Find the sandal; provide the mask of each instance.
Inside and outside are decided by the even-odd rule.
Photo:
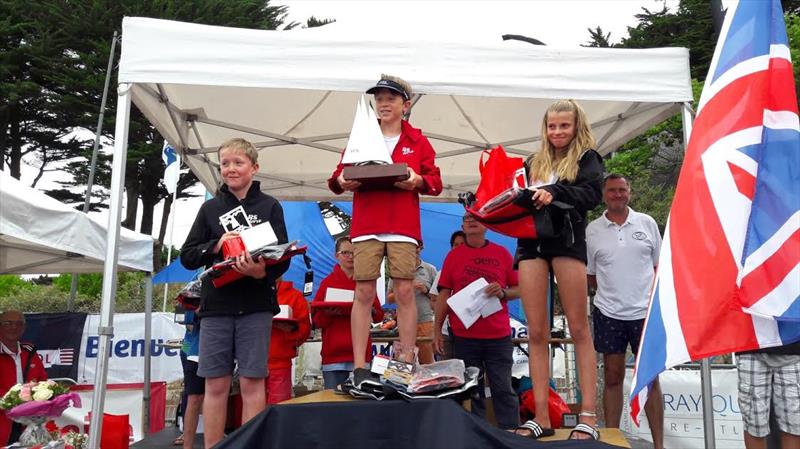
[[[176,438],[175,439],[172,444],[174,446],[183,446],[184,440],[184,434],[182,434]]]
[[[513,432],[514,434],[522,437],[534,439],[538,439],[542,437],[546,437],[553,436],[556,432],[551,428],[545,428],[541,427],[538,423],[532,420],[528,420],[523,424],[517,427]],[[517,431],[526,430],[531,433],[526,434],[522,434]]]
[[[598,429],[588,424],[580,423],[570,432],[568,439],[573,440],[573,433],[578,432],[590,436],[592,440],[599,441],[600,435]]]

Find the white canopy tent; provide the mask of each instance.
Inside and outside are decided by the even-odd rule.
[[[558,98],[578,99],[589,115],[601,153],[608,153],[657,122],[679,111],[682,104],[692,100],[687,49],[677,48],[638,50],[583,48],[567,49],[513,45],[507,42],[465,43],[444,37],[431,40],[414,37],[412,33],[361,36],[332,27],[291,31],[268,31],[225,28],[142,18],[125,18],[123,26],[109,221],[119,226],[131,100],[177,150],[208,190],[215,191],[219,184],[217,146],[232,136],[248,138],[261,150],[261,171],[257,176],[264,191],[284,200],[333,199],[325,184],[346,144],[358,96],[384,73],[399,75],[411,83],[415,91],[410,121],[424,131],[436,149],[445,189],[437,200],[453,201],[459,192],[475,189],[479,179],[477,167],[480,152],[501,143],[509,152],[526,156],[537,148],[541,116],[547,105]],[[113,330],[112,289],[119,237],[112,227],[108,239],[97,373],[91,428],[100,429],[107,362]],[[89,448],[99,448],[99,432],[91,433]]]
[[[255,143],[260,150],[262,190],[286,200],[323,199],[333,197],[325,182],[339,159],[352,125],[357,97],[376,82],[382,72],[401,76],[412,84],[415,93],[410,118],[412,124],[422,129],[436,150],[445,188],[438,200],[452,202],[460,191],[475,189],[478,180],[477,163],[480,151],[502,144],[512,153],[528,155],[538,147],[541,117],[548,104],[559,98],[579,99],[590,119],[602,154],[606,154],[658,122],[678,112],[680,103],[692,100],[687,49],[679,48],[646,49],[554,48],[507,42],[465,43],[392,36],[359,36],[324,27],[293,31],[266,31],[226,28],[141,18],[127,18],[123,23],[123,46],[119,82],[130,83],[133,102],[174,146],[208,190],[215,191],[219,182],[216,148],[228,138],[241,136]]]
[[[106,242],[106,226],[87,215],[35,189],[31,188],[4,172],[0,172],[0,274],[36,274],[89,273],[102,271]],[[120,253],[118,270],[152,272],[153,256],[153,238],[123,228],[120,238]]]

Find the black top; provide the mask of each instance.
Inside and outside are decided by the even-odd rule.
[[[604,167],[601,156],[594,150],[590,150],[584,152],[579,161],[578,173],[575,180],[571,182],[559,179],[556,183],[540,187],[553,195],[553,201],[558,201],[574,207],[569,212],[569,217],[574,235],[574,242],[579,243],[585,241],[585,230],[587,223],[587,213],[598,205],[602,198],[602,188]],[[553,244],[560,246],[564,244],[564,238],[558,237],[553,239],[541,239],[543,245],[545,240],[553,240]],[[550,208],[551,213],[554,217],[554,222],[558,221],[558,214],[563,213],[557,208]],[[530,179],[530,166],[527,160],[525,165],[526,175]]]
[[[221,253],[215,255],[212,250],[225,231],[220,221],[220,217],[239,206],[243,207],[252,226],[268,221],[272,227],[280,244],[288,242],[282,207],[276,199],[261,192],[259,182],[253,181],[248,193],[241,201],[228,189],[227,185],[223,185],[216,196],[202,205],[181,251],[181,262],[188,269],[208,268],[214,264],[223,260]],[[288,268],[291,261],[287,261],[266,268],[266,278],[260,279],[245,277],[218,288],[213,286],[212,281],[203,281],[201,293],[201,305],[199,311],[201,317],[220,315],[242,315],[251,313],[266,312],[279,313],[276,294],[275,282]]]

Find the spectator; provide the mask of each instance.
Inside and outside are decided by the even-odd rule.
[[[371,374],[366,368],[364,355],[367,351],[371,305],[376,294],[376,281],[380,276],[380,266],[385,255],[388,260],[388,268],[394,282],[400,343],[395,357],[406,362],[413,361],[416,332],[416,310],[412,285],[416,264],[416,248],[422,240],[420,227],[419,194],[438,195],[443,191],[439,169],[435,164],[435,152],[430,143],[420,130],[412,127],[403,117],[411,108],[411,87],[406,81],[394,76],[382,75],[380,80],[365,93],[374,94],[380,128],[386,145],[394,162],[408,164],[408,179],[394,184],[394,188],[383,190],[359,190],[359,181],[344,179],[343,164],[339,164],[328,181],[329,187],[334,193],[353,192],[353,216],[351,226],[352,241],[355,247],[354,274],[357,284],[351,318],[353,353],[355,365],[354,382],[357,386]]]
[[[480,368],[488,381],[498,426],[504,429],[515,429],[519,423],[519,400],[511,384],[513,346],[507,301],[518,297],[518,279],[513,267],[513,258],[505,248],[485,239],[486,228],[467,213],[463,220],[463,229],[466,234],[466,243],[450,250],[444,262],[439,283],[439,298],[436,309],[434,331],[434,346],[437,352],[444,353],[442,330],[445,315],[449,318],[455,358],[463,359],[466,365]],[[486,294],[500,298],[502,310],[481,318],[467,328],[455,313],[448,308],[447,301],[451,294],[456,293],[479,278],[486,280],[490,284],[483,290]],[[477,389],[480,398],[472,400],[472,412],[482,418],[486,416],[485,392],[482,375]]]
[[[334,389],[348,378],[349,374],[354,368],[353,346],[351,332],[351,320],[347,309],[318,308],[313,312],[312,319],[314,326],[322,330],[322,345],[321,354],[324,385],[326,389]],[[323,303],[327,296],[329,288],[344,290],[355,292],[356,282],[353,278],[354,267],[353,258],[353,246],[348,237],[340,237],[335,244],[335,253],[338,264],[334,266],[333,272],[323,280],[312,303]],[[372,303],[372,322],[378,322],[383,320],[383,311],[376,295]],[[372,354],[370,341],[368,335],[367,344],[364,350],[363,359],[367,362],[371,361]]]
[[[292,359],[297,356],[297,348],[305,342],[309,337],[311,325],[308,303],[301,292],[293,287],[292,282],[284,281],[280,278],[276,281],[278,305],[286,305],[291,308],[292,318],[297,321],[297,326],[282,322],[273,322],[268,364],[269,374],[266,384],[267,404],[275,404],[292,398]]]
[[[794,343],[772,348],[768,348],[737,354],[739,405],[744,424],[744,441],[746,449],[765,449],[767,445],[766,441],[772,430],[779,430],[781,448],[800,448],[800,341]],[[774,411],[778,429],[769,429],[770,408]]]
[[[19,341],[25,331],[25,316],[17,310],[8,310],[0,313],[0,395],[5,394],[13,385],[34,381],[46,380],[47,376],[41,359],[33,345],[29,343]],[[21,424],[13,422],[0,409],[0,441],[9,444],[17,442],[24,428]]]
[[[182,445],[184,449],[193,449],[205,390],[205,380],[197,375],[199,347],[199,321],[194,311],[188,311],[183,315],[186,329],[180,355],[184,376],[184,396],[185,400],[183,404],[183,434],[175,440],[174,445]]]
[[[605,178],[603,186],[603,199],[607,207],[603,215],[590,223],[586,231],[587,253],[587,271],[589,288],[596,290],[593,313],[594,345],[597,352],[603,354],[604,378],[603,404],[606,427],[619,428],[622,408],[626,353],[629,344],[634,355],[637,354],[648,306],[661,244],[659,229],[654,219],[648,215],[634,211],[628,205],[630,198],[630,185],[626,178],[618,174],[610,174]],[[645,411],[655,449],[663,449],[663,400],[657,376],[649,390]]]
[[[418,264],[415,273],[415,277],[413,283],[417,313],[417,338],[426,338],[430,339],[432,336],[434,314],[431,299],[433,282],[437,277],[437,271],[434,266],[420,259],[422,245],[417,248]],[[434,356],[432,346],[432,342],[417,342],[418,354],[418,361],[422,364],[428,364],[434,362]],[[387,303],[394,303],[393,283],[390,279],[388,290],[387,299]]]
[[[203,282],[199,314],[202,320],[199,348],[200,355],[198,375],[205,378],[205,394],[203,405],[205,447],[209,449],[224,437],[228,400],[235,360],[238,365],[239,379],[243,402],[242,421],[247,422],[263,410],[266,404],[264,392],[272,317],[279,309],[276,296],[275,281],[289,268],[289,261],[267,267],[265,259],[254,259],[245,250],[236,260],[234,268],[243,278],[217,288],[211,282]],[[238,238],[238,231],[243,229],[245,218],[252,225],[269,222],[280,244],[288,242],[281,204],[272,197],[261,192],[259,182],[252,179],[259,169],[257,149],[249,142],[236,137],[220,145],[218,153],[223,184],[215,197],[202,205],[181,251],[181,261],[187,269],[207,268],[224,259],[221,251],[224,241]]]
[[[465,234],[463,230],[458,230],[454,232],[453,232],[450,238],[450,243],[451,249],[455,248],[455,247],[465,243],[466,238]]]

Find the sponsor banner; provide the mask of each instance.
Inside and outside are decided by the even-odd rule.
[[[701,449],[705,447],[704,441],[702,407],[701,378],[699,370],[667,370],[658,375],[664,401],[664,447],[677,447],[689,449]],[[714,369],[712,373],[712,381],[714,420],[716,447],[720,449],[737,449],[744,448],[742,419],[738,403],[738,375],[736,369]],[[644,412],[640,416],[641,427],[637,427],[633,424],[630,414],[630,404],[624,400],[620,429],[642,439],[652,442],[649,426]],[[624,385],[624,398],[629,396],[633,369],[627,369]]]
[[[130,443],[144,439],[143,384],[124,384],[122,385],[108,385],[105,396],[104,407],[104,414],[121,415],[129,415],[129,426],[128,431]],[[56,424],[64,431],[70,430],[81,433],[89,433],[89,428],[91,417],[93,390],[90,386],[79,386],[74,389],[81,397],[82,407],[69,407],[59,418],[55,419]],[[164,412],[166,400],[166,384],[162,382],[151,384],[151,417],[150,434],[164,429]]]
[[[144,379],[144,333],[145,313],[133,313],[131,314],[114,314],[114,330],[108,367],[108,384],[142,383]],[[178,349],[166,348],[162,346],[167,340],[178,340],[183,338],[185,330],[183,326],[174,322],[172,313],[152,313],[152,337],[150,343],[151,357],[151,381],[171,382],[182,379],[183,375]],[[92,384],[94,381],[99,349],[99,338],[97,332],[100,321],[99,315],[88,315],[82,334],[77,378],[78,384]]]
[[[26,325],[26,331],[21,340],[30,342],[34,345],[42,359],[49,378],[65,378],[76,379],[78,374],[78,362],[81,346],[81,338],[84,328],[87,315],[83,313],[38,313],[25,315]]]

